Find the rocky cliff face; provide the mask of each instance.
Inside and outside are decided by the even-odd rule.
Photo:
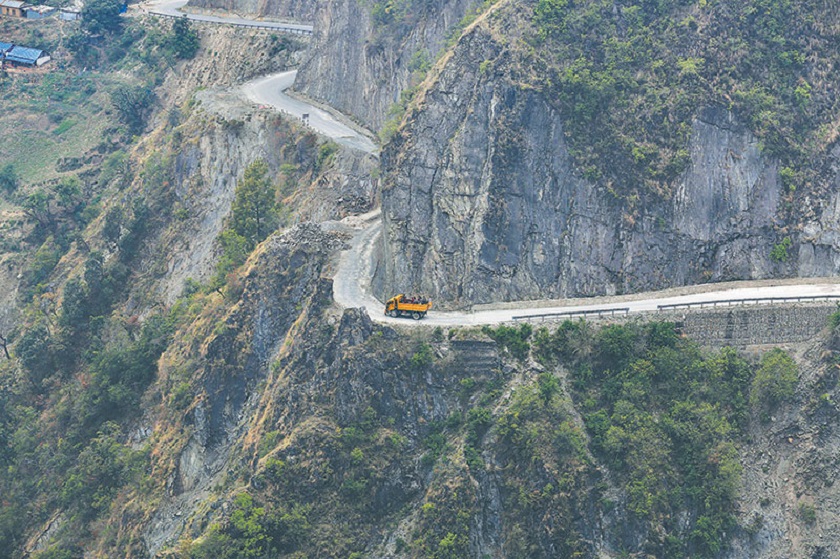
[[[800,276],[827,276],[836,275],[840,269],[840,145],[835,145],[830,154],[830,173],[834,179],[827,194],[814,200],[807,198],[799,211],[803,215],[796,258],[796,262]]]
[[[455,306],[504,300],[626,293],[708,281],[771,277],[784,274],[821,275],[836,273],[836,203],[829,203],[826,212],[814,211],[800,243],[795,234],[778,232],[787,220],[777,162],[763,156],[755,138],[726,109],[702,109],[692,123],[689,146],[690,166],[679,178],[673,195],[666,197],[650,194],[627,198],[615,194],[622,186],[600,187],[585,180],[571,164],[562,120],[549,99],[539,89],[523,86],[518,69],[524,67],[506,38],[517,31],[501,22],[491,26],[485,22],[468,32],[419,102],[401,134],[383,154],[384,180],[382,200],[385,229],[383,281],[392,290],[420,290]],[[770,257],[772,249],[786,235],[791,236],[792,248]]]
[[[200,110],[181,128],[181,133],[188,138],[178,150],[172,164],[176,199],[190,217],[167,232],[162,239],[158,253],[170,255],[158,284],[161,296],[169,305],[179,296],[188,277],[203,282],[212,274],[216,258],[216,239],[222,229],[234,197],[235,188],[246,167],[257,159],[264,159],[275,174],[282,163],[301,164],[308,158],[312,159],[315,146],[315,139],[272,115],[250,111],[234,111],[230,108],[227,115]]]
[[[311,22],[314,17],[316,2],[309,0],[190,0],[187,4],[191,7],[210,10],[217,10],[225,12],[261,17],[265,17],[304,22]]]
[[[158,150],[169,168],[173,202],[179,209],[181,218],[170,223],[162,235],[146,248],[152,264],[150,276],[138,291],[171,305],[181,293],[186,280],[206,281],[212,275],[218,254],[217,237],[224,227],[235,193],[236,186],[248,165],[257,160],[264,160],[268,165],[272,180],[282,185],[284,206],[289,214],[293,212],[295,221],[320,221],[343,218],[347,213],[368,211],[377,198],[376,181],[371,178],[371,172],[378,164],[374,157],[338,146],[335,153],[318,164],[319,138],[289,119],[285,119],[270,111],[259,110],[230,90],[217,88],[200,91],[196,96],[195,107],[173,133],[174,141]],[[159,147],[150,141],[150,148]]]
[[[189,366],[195,383],[196,397],[183,419],[188,434],[186,438],[178,437],[181,447],[168,469],[166,463],[158,466],[168,470],[166,491],[143,533],[144,546],[152,556],[179,535],[199,503],[212,495],[212,485],[218,482],[235,451],[231,446],[244,431],[246,422],[256,405],[255,385],[269,374],[269,366],[295,322],[305,310],[322,307],[329,299],[329,287],[322,286],[321,274],[331,255],[343,245],[340,236],[334,233],[324,233],[317,225],[304,224],[267,240],[260,249],[243,281],[241,299],[223,315],[212,333],[205,331],[199,335],[207,337],[197,347],[192,337],[198,330],[176,341],[164,361]],[[156,437],[166,440],[171,423],[164,420]],[[162,374],[168,378],[177,373],[164,365]],[[214,315],[208,307],[207,316]]]
[[[295,89],[358,119],[372,130],[379,130],[386,119],[389,108],[400,99],[400,93],[412,85],[412,74],[424,60],[433,60],[444,44],[448,33],[464,16],[470,8],[478,4],[475,0],[434,0],[430,2],[408,2],[411,12],[398,22],[376,23],[371,16],[372,5],[351,0],[329,0],[319,4],[316,14],[312,47],[309,58],[302,65],[296,78]]]

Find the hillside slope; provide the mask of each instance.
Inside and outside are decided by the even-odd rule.
[[[156,101],[134,126],[110,120],[118,141],[102,163],[86,159],[84,173],[17,185],[0,206],[3,262],[0,366],[0,559],[312,557],[366,558],[825,558],[840,555],[837,479],[839,315],[812,341],[780,348],[701,348],[672,323],[636,320],[446,329],[409,321],[392,327],[375,324],[364,309],[338,308],[333,299],[335,262],[354,231],[338,220],[375,206],[379,181],[375,159],[322,139],[298,121],[246,102],[236,86],[256,73],[283,70],[300,61],[303,44],[248,30],[202,30],[195,58],[168,66],[173,31],[155,20],[138,20],[103,50],[96,70],[155,87]],[[832,269],[837,217],[830,87],[809,73],[812,105],[784,113],[800,83],[773,99],[756,96],[779,114],[751,113],[738,96],[722,105],[710,54],[704,63],[695,37],[733,37],[712,31],[738,9],[721,2],[647,2],[639,6],[549,0],[492,5],[447,49],[444,37],[469,6],[462,3],[327,4],[345,14],[306,56],[336,55],[347,67],[310,66],[310,81],[358,75],[362,94],[345,82],[310,82],[364,121],[383,122],[386,103],[429,71],[383,158],[387,282],[429,290],[451,305],[493,298],[612,292],[719,278],[760,276]],[[819,3],[754,2],[746,28],[779,33],[762,18],[777,6],[828,17],[802,20],[820,33],[807,37],[810,73],[828,63],[822,45],[837,29]],[[362,45],[373,21],[386,30],[368,67],[343,45]],[[761,79],[779,79],[802,58],[776,40],[780,66]],[[618,51],[645,59],[623,63],[639,72],[619,72]],[[686,44],[671,49],[677,29]],[[68,76],[82,69],[68,59]]]

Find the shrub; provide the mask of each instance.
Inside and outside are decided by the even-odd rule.
[[[111,102],[117,113],[119,120],[126,126],[128,133],[133,135],[141,133],[145,125],[146,118],[155,100],[155,95],[150,87],[142,85],[133,85],[123,84],[115,88],[111,93]]]
[[[192,27],[186,16],[175,19],[172,26],[172,33],[169,39],[169,44],[178,58],[183,59],[192,59],[196,54],[200,46],[200,42],[198,34]]]
[[[793,396],[798,379],[798,372],[796,364],[790,356],[781,349],[776,348],[763,355],[760,366],[752,382],[750,397],[750,401],[753,406],[764,409],[771,408],[786,400],[788,400]]]
[[[55,370],[55,363],[51,341],[51,337],[46,327],[39,323],[25,331],[16,348],[16,353],[19,358],[31,381],[37,386],[46,378],[52,375]]]
[[[4,191],[9,194],[15,191],[18,186],[18,177],[14,167],[11,163],[9,163],[0,168],[0,191]]]
[[[495,329],[488,326],[482,327],[482,332],[489,336],[503,348],[509,352],[511,356],[521,361],[526,359],[530,350],[530,345],[528,341],[533,331],[530,324],[524,323],[517,328],[501,325]]]
[[[556,376],[550,373],[541,373],[538,378],[538,388],[541,400],[542,400],[544,405],[548,405],[553,397],[560,391],[560,384]]]
[[[421,371],[431,366],[434,360],[431,347],[425,343],[421,343],[416,351],[412,356],[410,362],[412,371]]]
[[[832,331],[836,331],[840,325],[840,310],[837,310],[829,316],[828,323],[829,327]]]
[[[122,31],[123,22],[120,12],[123,4],[123,0],[88,0],[84,5],[81,14],[82,27],[91,34],[109,33],[114,34],[118,33]]]
[[[816,523],[816,510],[813,504],[804,502],[799,504],[798,511],[800,517],[805,523],[810,525]]]
[[[775,262],[780,263],[787,262],[790,256],[789,254],[789,250],[792,244],[790,237],[785,237],[781,242],[773,246],[770,253],[770,259]]]
[[[321,171],[331,159],[334,154],[338,151],[339,147],[335,142],[329,141],[319,145],[317,158],[315,164],[315,171],[316,173]]]

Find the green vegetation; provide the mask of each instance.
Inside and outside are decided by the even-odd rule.
[[[172,31],[169,40],[169,44],[178,59],[190,59],[194,58],[200,46],[200,40],[198,34],[193,28],[189,20],[185,17],[173,20]]]
[[[420,83],[425,76],[425,72],[420,73],[416,73],[412,80],[413,85],[401,91],[399,101],[395,103],[389,108],[386,120],[379,132],[380,141],[383,145],[389,142],[397,132],[406,113],[408,106],[413,98],[416,94]]]
[[[24,374],[17,383],[3,376],[3,386],[10,390],[3,414],[7,414],[6,443],[0,446],[0,461],[6,465],[0,483],[4,501],[0,516],[0,557],[10,557],[20,543],[17,538],[35,523],[46,521],[57,507],[64,511],[68,523],[62,537],[62,549],[84,544],[87,534],[86,527],[109,511],[116,493],[127,484],[143,487],[148,465],[147,450],[133,450],[127,443],[126,430],[139,417],[141,396],[155,377],[158,358],[169,342],[178,319],[173,314],[150,316],[134,336],[119,335],[118,322],[108,317],[114,294],[123,288],[124,280],[114,284],[113,268],[101,266],[101,258],[92,254],[85,267],[84,279],[74,278],[66,284],[57,323],[52,327],[43,319],[17,334],[15,350]],[[27,520],[24,527],[11,514]]]
[[[123,19],[119,13],[124,3],[123,0],[90,0],[84,4],[81,15],[81,19],[83,27],[88,33],[95,34],[117,34],[121,32],[123,28]]]
[[[116,111],[120,122],[126,126],[128,133],[133,135],[141,133],[145,125],[146,118],[153,108],[154,94],[149,86],[121,84],[110,92],[112,104]]]
[[[593,473],[592,464],[587,451],[585,435],[566,411],[569,404],[568,397],[562,393],[555,377],[549,373],[543,373],[536,381],[518,388],[513,394],[511,404],[496,421],[499,464],[507,473],[503,481],[504,506],[510,556],[523,557],[572,557],[585,556],[586,546],[574,519],[591,497],[587,484]]]
[[[263,240],[278,226],[276,207],[276,189],[268,175],[268,167],[264,160],[257,160],[246,168],[242,180],[237,184],[234,201],[231,207],[231,231],[245,239],[247,248],[252,249]]]
[[[339,145],[332,141],[327,141],[319,146],[317,158],[315,164],[315,172],[317,173],[322,170],[326,169],[333,157],[339,151]]]
[[[253,249],[278,227],[280,221],[276,199],[277,189],[270,178],[267,164],[262,160],[256,160],[246,168],[243,178],[237,184],[228,227],[220,233],[218,240],[222,253],[217,264],[216,273],[209,286],[213,289],[219,289],[232,279],[232,273],[243,264]]]
[[[786,353],[779,349],[774,349],[763,355],[760,367],[759,367],[752,382],[750,397],[750,403],[765,412],[771,410],[779,404],[790,399],[794,394],[798,379],[798,369],[792,358]]]
[[[9,335],[16,360],[0,364],[0,386],[8,398],[4,403],[8,429],[1,433],[6,442],[0,447],[5,474],[0,477],[0,491],[4,496],[0,525],[0,558],[20,547],[19,537],[60,510],[64,510],[66,522],[60,536],[61,546],[40,553],[47,558],[84,545],[90,537],[88,527],[110,512],[114,498],[127,483],[138,489],[148,485],[148,450],[131,448],[127,434],[140,416],[141,397],[156,377],[158,360],[182,318],[179,310],[149,312],[143,320],[113,312],[124,300],[131,266],[145,240],[168,215],[170,162],[165,155],[152,154],[140,171],[136,188],[126,207],[113,202],[106,218],[106,234],[101,242],[86,229],[97,215],[104,184],[96,182],[96,173],[63,174],[60,179],[15,194],[30,221],[37,224],[25,240],[35,251],[23,273],[22,321]],[[118,162],[124,155],[108,166],[112,179],[119,175],[129,181],[136,175]],[[6,514],[20,515],[27,520],[25,527]],[[57,275],[54,270],[62,257],[67,265]]]
[[[666,536],[650,546],[653,554],[671,557],[709,557],[717,555],[726,545],[726,537],[736,525],[736,499],[740,476],[738,445],[750,413],[749,402],[757,397],[764,402],[769,394],[788,395],[791,386],[783,381],[784,389],[764,378],[789,378],[790,357],[778,349],[766,354],[754,378],[749,364],[730,349],[706,356],[691,342],[678,337],[669,323],[610,325],[593,334],[584,322],[565,322],[553,332],[541,330],[535,334],[534,356],[543,363],[563,363],[572,370],[573,397],[582,412],[590,435],[592,452],[605,462],[627,489],[627,511],[633,519]],[[694,520],[687,526],[674,521],[685,513]]]
[[[295,506],[288,509],[278,506],[259,506],[249,493],[240,493],[234,500],[230,521],[224,527],[218,524],[212,525],[207,533],[200,539],[187,546],[182,555],[185,559],[228,559],[270,557],[293,552],[305,540],[311,528],[305,507]]]
[[[809,525],[813,525],[816,521],[817,518],[815,506],[811,503],[803,502],[798,507],[798,513],[803,522]]]
[[[829,316],[828,323],[829,327],[832,332],[836,332],[840,324],[840,307],[838,310],[833,313]]]
[[[533,65],[545,68],[543,86],[562,113],[574,160],[584,176],[614,188],[618,195],[630,201],[633,194],[647,191],[668,197],[675,179],[688,164],[687,144],[692,120],[702,107],[715,106],[733,110],[761,140],[764,151],[782,161],[789,193],[795,191],[795,184],[815,186],[825,181],[814,162],[824,158],[826,146],[832,141],[828,119],[837,111],[836,80],[820,69],[838,64],[840,55],[820,30],[826,21],[837,21],[831,7],[802,0],[747,0],[733,4],[724,0],[659,2],[632,2],[616,7],[610,0],[538,0],[532,18],[538,34],[530,46]]]
[[[788,262],[789,256],[789,250],[792,244],[791,237],[785,237],[779,244],[774,245],[770,253],[770,259],[775,262],[780,263]]]
[[[0,191],[8,195],[12,193],[17,189],[18,183],[18,177],[14,167],[15,166],[9,163],[0,168]]]
[[[474,490],[465,479],[461,478],[430,489],[427,502],[421,506],[420,525],[416,533],[417,538],[409,544],[417,556],[438,559],[456,559],[469,556],[470,523],[475,506],[476,495]]]
[[[424,370],[432,365],[434,359],[431,347],[425,343],[421,343],[418,347],[416,351],[412,356],[410,360],[410,364],[412,369],[418,372]]]
[[[0,74],[0,97],[6,110],[0,117],[0,127],[14,132],[15,142],[9,142],[0,161],[0,167],[12,164],[20,186],[35,184],[61,176],[64,172],[86,170],[114,150],[125,146],[141,130],[154,107],[153,89],[162,82],[164,74],[178,58],[189,57],[197,46],[197,35],[189,25],[175,23],[169,33],[145,27],[141,21],[115,14],[123,3],[115,0],[100,0],[86,3],[85,9],[94,12],[91,18],[82,20],[83,27],[63,24],[54,18],[38,21],[37,37],[25,30],[35,31],[29,25],[6,34],[5,40],[42,48],[55,54],[47,73]],[[31,125],[35,117],[40,118],[38,126]],[[72,54],[72,59],[67,58],[64,48]]]
[[[30,25],[1,19],[0,26],[13,31],[3,39],[44,48],[56,56],[46,72],[0,72],[1,126],[11,138],[0,159],[0,195],[4,217],[0,246],[5,265],[22,270],[18,312],[5,315],[17,323],[0,336],[0,559],[18,557],[26,540],[58,514],[48,547],[31,555],[40,559],[78,558],[100,544],[99,555],[139,553],[136,536],[119,533],[123,519],[133,526],[146,513],[160,481],[151,475],[160,448],[138,444],[138,428],[144,438],[150,417],[159,405],[173,425],[183,420],[198,392],[186,365],[157,378],[161,357],[179,330],[204,327],[192,322],[218,299],[188,285],[183,298],[167,308],[156,295],[136,285],[157,275],[169,256],[158,242],[163,226],[183,227],[172,218],[189,209],[175,200],[175,160],[183,148],[179,129],[189,108],[172,109],[162,117],[159,142],[139,151],[132,145],[157,107],[152,93],[176,59],[192,57],[198,48],[198,34],[186,22],[174,22],[171,30],[154,28],[137,18],[113,17],[113,2],[87,2],[85,28],[53,18]],[[221,536],[260,535],[257,525],[266,530],[266,550],[293,550],[308,531],[306,509],[292,504],[236,502],[235,524]],[[247,251],[271,232],[275,192],[272,186],[270,203],[258,202],[265,213],[239,219],[234,234],[243,234]],[[307,136],[290,139],[289,156],[307,173],[314,167],[316,143]],[[249,544],[231,551],[233,557],[261,548]],[[266,41],[277,52],[291,45],[287,40]],[[126,516],[112,524],[108,517],[124,512]],[[273,126],[277,133],[289,134],[289,127]],[[15,235],[5,236],[12,221]],[[231,328],[222,331],[220,346]]]
[[[512,356],[521,361],[525,359],[528,355],[530,348],[528,340],[532,333],[532,328],[530,324],[525,323],[516,328],[502,325],[494,329],[485,325],[481,331],[490,337]]]
[[[53,67],[48,75],[16,75],[0,79],[0,98],[7,109],[0,117],[3,129],[15,131],[15,141],[8,143],[0,163],[5,178],[12,178],[4,172],[13,171],[16,178],[15,185],[20,187],[30,183],[59,176],[63,169],[58,163],[63,158],[69,162],[69,172],[74,170],[73,158],[78,158],[97,146],[107,132],[110,119],[102,108],[108,106],[107,91],[116,82],[112,76],[95,76],[90,73],[81,73],[71,68],[65,69]],[[43,126],[31,127],[32,114],[45,119]],[[0,181],[0,194],[5,194],[11,183],[7,181]]]

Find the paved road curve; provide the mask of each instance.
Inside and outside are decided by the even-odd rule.
[[[325,110],[316,107],[306,102],[287,95],[284,91],[293,85],[297,70],[291,70],[258,78],[243,85],[242,89],[248,99],[257,104],[270,106],[282,112],[301,118],[305,114],[309,115],[307,121],[310,127],[319,133],[330,138],[344,146],[374,154],[379,150],[376,144],[367,137],[341,122],[334,116]]]
[[[145,4],[145,10],[149,13],[169,17],[182,17],[186,16],[189,20],[220,24],[248,27],[264,28],[299,34],[311,35],[313,29],[313,25],[287,23],[248,19],[231,16],[222,17],[185,12],[180,9],[187,5],[187,0],[153,0]]]

